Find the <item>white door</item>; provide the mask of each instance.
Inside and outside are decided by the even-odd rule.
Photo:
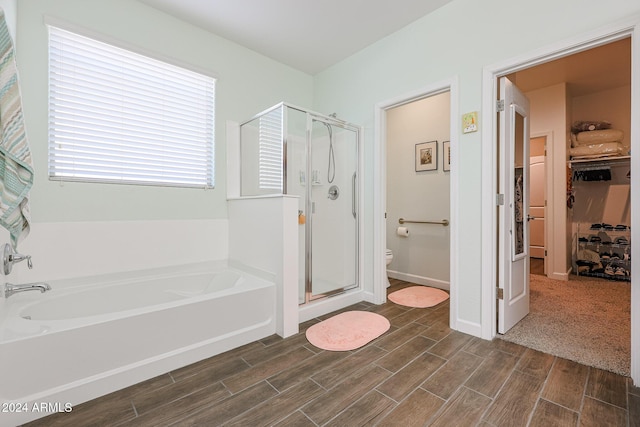
[[[500,158],[498,190],[504,199],[504,203],[499,204],[499,267],[498,290],[498,332],[502,334],[506,332],[529,313],[529,228],[528,224],[529,198],[529,101],[505,76],[500,81],[500,100],[504,101],[499,109],[499,148]]]
[[[530,179],[529,194],[529,212],[531,219],[529,223],[530,243],[530,257],[544,259],[545,257],[545,167],[545,162],[546,156],[542,155],[540,156],[532,156],[530,159],[530,170],[529,175]]]

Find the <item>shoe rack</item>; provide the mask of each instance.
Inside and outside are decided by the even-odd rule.
[[[621,281],[631,281],[631,238],[630,227],[624,224],[615,225],[602,223],[588,225],[578,224],[574,257],[575,263],[574,267],[577,274]]]

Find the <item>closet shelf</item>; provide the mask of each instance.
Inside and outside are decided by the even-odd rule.
[[[585,159],[580,159],[570,160],[566,163],[570,166],[568,167],[576,169],[598,166],[610,166],[623,165],[630,162],[631,156],[614,156],[610,157],[603,158]]]

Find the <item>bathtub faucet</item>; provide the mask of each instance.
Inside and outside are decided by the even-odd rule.
[[[33,266],[30,255],[23,255],[18,253],[14,251],[12,246],[8,243],[4,245],[3,254],[4,274],[7,275],[11,272],[13,264],[20,262],[26,259],[28,268],[32,270]]]
[[[42,282],[33,283],[21,284],[16,285],[9,283],[5,283],[4,288],[4,295],[5,299],[16,293],[35,290],[38,290],[42,293],[51,290],[51,286],[49,284]]]

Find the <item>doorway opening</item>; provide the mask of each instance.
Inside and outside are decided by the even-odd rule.
[[[450,254],[449,247],[449,226],[440,224],[448,223],[450,216],[450,171],[448,150],[450,142],[450,91],[439,93],[386,110],[386,177],[386,215],[387,219],[386,236],[386,252],[388,257],[387,275],[391,278],[447,290],[449,289]]]
[[[540,350],[626,375],[630,374],[630,352],[631,261],[623,259],[630,250],[630,232],[624,232],[619,244],[615,243],[619,233],[615,226],[628,230],[631,225],[630,206],[630,179],[625,176],[630,171],[632,82],[631,73],[631,38],[627,35],[545,63],[505,73],[531,102],[531,136],[542,135],[540,144],[546,147],[543,154],[531,158],[529,225],[531,234],[530,264],[540,275],[532,281],[531,290],[548,298],[560,298],[565,301],[556,312],[546,312],[547,318],[540,324],[541,301],[531,303],[531,313],[510,332],[505,332],[504,338]],[[580,335],[581,339],[567,340],[557,345],[593,347],[598,342],[599,354],[592,356],[584,349],[554,349],[549,330],[538,340],[534,335],[545,327],[551,328],[553,317],[561,318],[578,304],[577,299],[611,287],[611,281],[618,283],[607,293],[612,307],[627,308],[626,316],[610,318],[604,317],[577,326],[572,338]],[[621,131],[626,137],[612,142],[611,149],[602,143],[580,144],[576,140],[578,133],[574,125],[588,122],[608,123],[603,127]],[[594,186],[576,181],[577,170],[606,170]],[[620,360],[620,355],[612,351],[625,347],[626,367],[616,363],[613,369],[607,360]],[[619,335],[615,343],[607,345],[596,339],[599,329],[603,335]],[[539,168],[543,184],[534,189],[533,165]],[[584,258],[588,251],[597,257],[592,266],[585,267]],[[543,236],[542,246],[534,244],[534,227],[538,236]],[[543,205],[534,207],[534,195],[542,196]],[[602,280],[586,280],[580,276],[591,273]],[[604,248],[594,242],[600,238],[609,244]],[[508,281],[498,269],[497,282]],[[585,359],[570,357],[571,352],[584,354]],[[589,302],[586,310],[594,310],[597,303]],[[603,61],[616,66],[599,67]],[[578,279],[582,288],[572,289]],[[618,292],[624,286],[626,291]]]
[[[458,87],[457,77],[456,77],[377,104],[375,111],[374,166],[377,170],[373,177],[374,195],[373,217],[375,232],[373,237],[374,265],[373,289],[374,293],[372,302],[379,304],[386,302],[387,274],[387,232],[397,235],[400,215],[409,220],[428,220],[425,215],[442,213],[430,212],[426,208],[420,213],[420,217],[410,218],[408,213],[398,213],[393,217],[387,214],[389,192],[402,192],[409,197],[418,190],[407,188],[387,188],[388,167],[387,158],[389,146],[388,141],[388,111],[419,101],[440,96],[448,96],[448,105],[442,113],[446,115],[449,125],[447,142],[444,136],[431,136],[424,134],[417,140],[404,143],[411,145],[400,150],[406,161],[404,167],[405,172],[423,178],[438,174],[447,179],[449,188],[447,196],[448,218],[437,218],[448,220],[446,241],[449,249],[445,255],[449,272],[444,272],[441,279],[436,278],[435,283],[419,273],[410,273],[399,277],[407,278],[411,277],[410,281],[449,289],[451,300],[449,318],[451,327],[472,334],[479,335],[479,331],[466,328],[466,324],[457,325],[457,313],[456,294],[458,249],[457,245],[458,215],[457,206],[458,190],[457,147]],[[433,225],[411,224],[408,238],[403,239],[402,244],[417,244],[425,233],[443,232],[443,225]],[[432,163],[416,169],[416,153],[423,143],[427,143],[424,148],[432,148]],[[401,261],[396,262],[396,254],[389,270],[397,268]],[[425,119],[417,117],[414,121],[418,122]],[[442,153],[446,147],[447,154]],[[444,172],[445,167],[450,170]]]
[[[529,159],[530,165],[529,196],[529,209],[531,220],[529,221],[530,233],[530,274],[546,275],[546,247],[545,243],[547,239],[546,230],[546,155],[548,135],[536,136],[532,133],[529,146],[530,148]]]

